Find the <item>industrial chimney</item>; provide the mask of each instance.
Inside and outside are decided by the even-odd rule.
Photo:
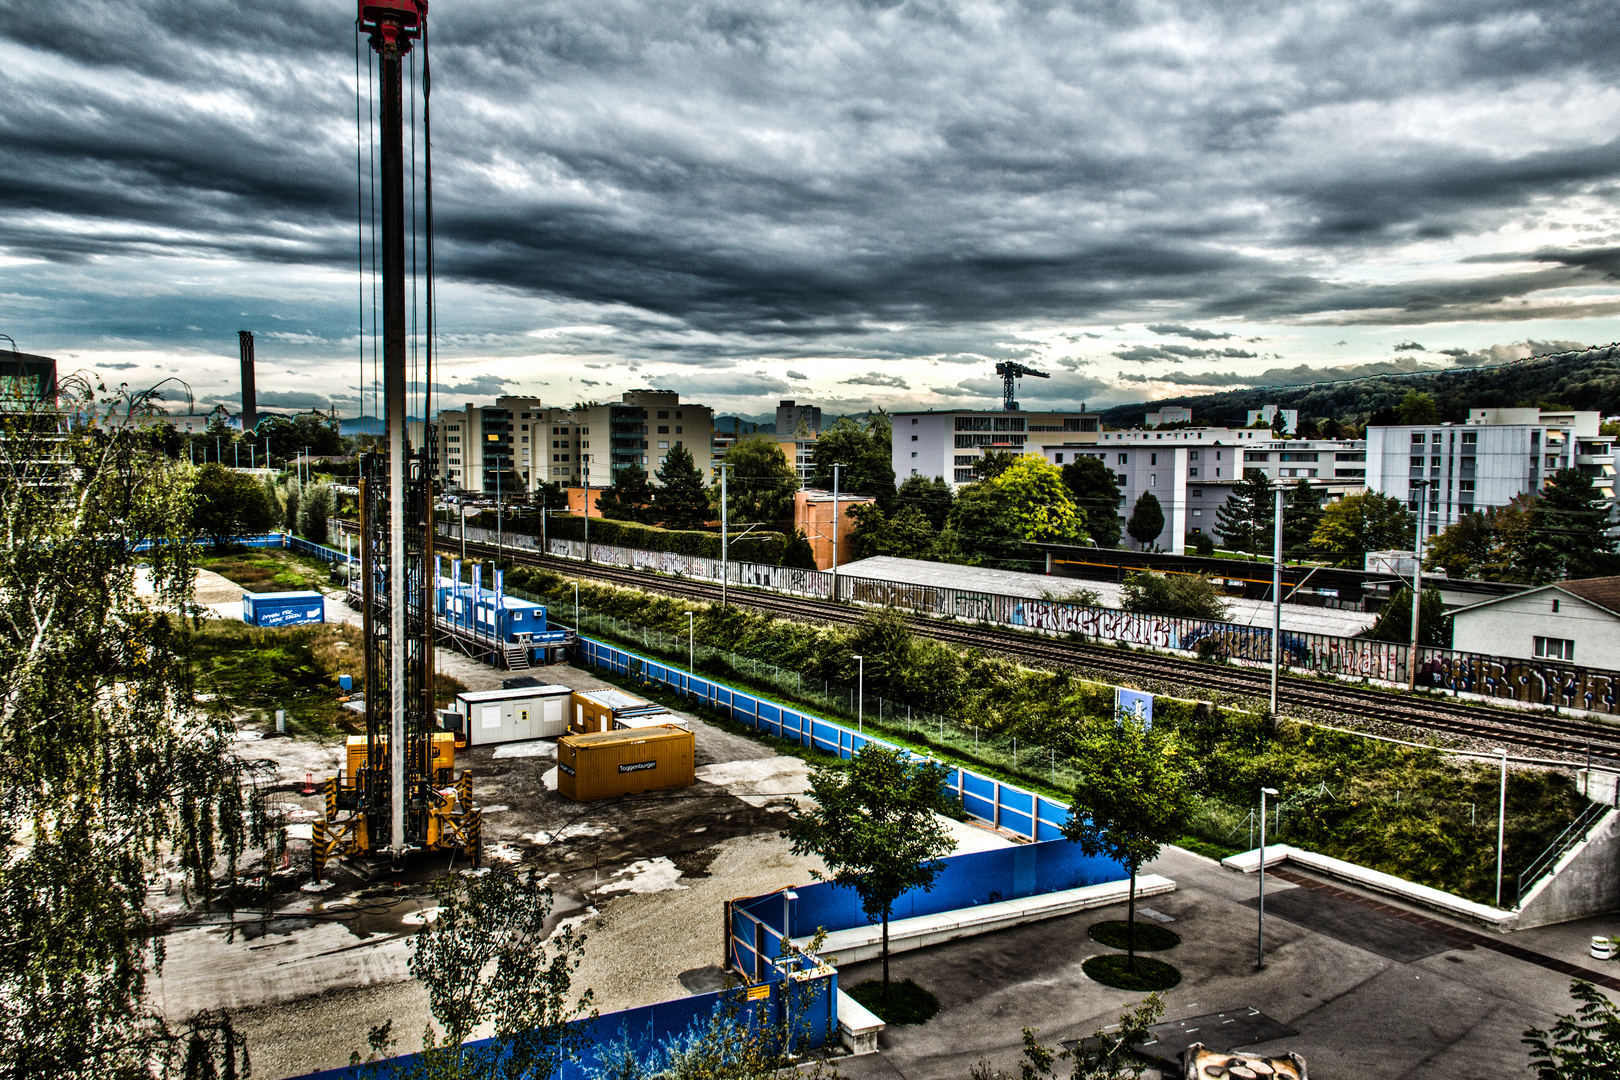
[[[241,329],[239,333],[240,349],[242,406],[241,411],[241,425],[243,432],[250,432],[257,424],[255,381],[254,376],[254,338],[251,331]]]

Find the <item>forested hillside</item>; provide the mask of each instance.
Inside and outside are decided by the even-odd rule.
[[[1537,357],[1499,366],[1375,377],[1338,382],[1248,389],[1221,393],[1154,400],[1151,407],[1190,406],[1197,424],[1243,423],[1246,411],[1271,403],[1299,410],[1302,418],[1332,418],[1363,423],[1377,410],[1393,408],[1409,390],[1418,390],[1433,397],[1441,421],[1463,421],[1468,408],[1544,404],[1601,411],[1605,416],[1620,413],[1620,343]],[[1147,405],[1137,404],[1112,408],[1103,413],[1105,422],[1117,428],[1139,425]]]

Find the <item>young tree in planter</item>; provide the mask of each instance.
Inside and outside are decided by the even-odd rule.
[[[1146,492],[1140,496],[1126,525],[1126,530],[1144,550],[1163,532],[1165,520],[1162,508],[1153,492]]]
[[[883,1000],[889,997],[889,920],[896,899],[911,888],[930,890],[944,864],[940,861],[954,846],[948,832],[936,815],[949,806],[943,789],[948,770],[938,763],[912,760],[907,752],[868,742],[845,766],[811,765],[810,773],[811,808],[795,808],[791,825],[782,835],[791,841],[793,854],[818,854],[829,871],[816,877],[856,891],[867,918],[882,920]]]
[[[1193,811],[1189,762],[1174,734],[1162,728],[1152,729],[1123,715],[1114,722],[1093,723],[1081,741],[1076,759],[1082,778],[1077,785],[1064,834],[1088,855],[1116,859],[1127,867],[1130,879],[1127,936],[1128,969],[1135,972],[1134,923],[1137,878],[1140,867],[1158,856],[1162,846],[1186,835]]]

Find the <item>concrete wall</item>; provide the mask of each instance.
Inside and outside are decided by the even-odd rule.
[[[1454,617],[1453,648],[1457,650],[1533,660],[1535,636],[1574,640],[1576,653],[1570,663],[1583,667],[1610,670],[1620,669],[1620,619],[1598,607],[1560,590],[1547,588],[1508,598],[1476,610],[1458,612]],[[1556,599],[1559,611],[1551,610]]]
[[[1620,873],[1616,872],[1620,851],[1620,811],[1610,810],[1592,830],[1588,838],[1576,847],[1560,861],[1553,876],[1536,886],[1521,907],[1514,930],[1563,922],[1620,910]]]

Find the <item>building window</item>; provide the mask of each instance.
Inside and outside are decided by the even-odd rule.
[[[1150,473],[1150,486],[1156,486],[1156,473]]]
[[[1192,492],[1192,497],[1197,498],[1202,497],[1204,493],[1202,488],[1195,488]]]
[[[919,441],[919,435],[913,435],[910,437],[911,441]]]
[[[1539,658],[1546,658],[1569,662],[1573,662],[1573,641],[1568,639],[1534,636],[1535,656]]]
[[[1195,461],[1198,460],[1199,454],[1198,450],[1191,450],[1189,453],[1189,460]]]
[[[1471,432],[1463,432],[1461,441],[1465,445],[1477,444],[1477,433]]]
[[[1150,455],[1150,465],[1156,465],[1156,460],[1157,456],[1155,452]]]
[[[657,419],[668,419],[669,415],[668,411],[657,411]]]
[[[1198,474],[1198,470],[1195,466],[1189,469],[1189,476],[1192,478],[1196,478]]]
[[[1551,609],[1553,613],[1558,613],[1560,610],[1560,601],[1557,599],[1552,599]]]
[[[916,458],[918,456],[918,452],[914,451],[910,453],[912,458]]]
[[[1191,516],[1201,516],[1201,509],[1196,508],[1191,510]]]
[[[911,424],[913,425],[917,425],[918,423],[918,419],[916,418],[912,418],[911,420]]]
[[[1411,443],[1415,445],[1422,444],[1425,442],[1425,434],[1416,432],[1411,435]]]
[[[660,425],[657,429],[657,434],[669,434],[669,425]]]
[[[1128,455],[1123,453],[1118,455],[1118,464],[1123,465],[1128,464]]]
[[[1054,464],[1063,464],[1064,456],[1062,452],[1059,452],[1054,455]]]

